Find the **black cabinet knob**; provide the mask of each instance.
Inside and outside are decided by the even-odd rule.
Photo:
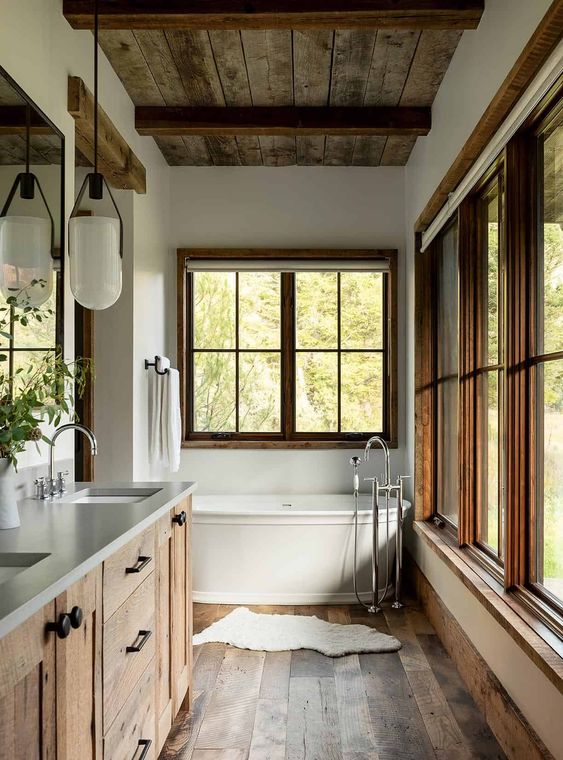
[[[83,621],[83,613],[82,609],[78,606],[74,606],[68,616],[69,617],[72,628],[77,629],[80,627]]]
[[[172,518],[172,521],[181,527],[182,526],[186,523],[187,517],[186,513],[183,509],[180,513]]]
[[[69,615],[65,614],[60,614],[57,622],[48,623],[46,627],[48,631],[52,631],[56,632],[57,636],[62,639],[68,637],[71,632],[71,621]]]

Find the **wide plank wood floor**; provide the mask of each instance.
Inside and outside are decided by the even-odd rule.
[[[426,760],[500,759],[505,757],[429,622],[413,602],[402,610],[386,609],[383,615],[372,616],[358,606],[291,607],[251,607],[258,612],[315,615],[335,623],[364,623],[397,636],[404,645],[399,652],[330,658],[309,650],[269,653],[240,650],[220,644],[208,644],[195,648],[193,712],[179,714],[161,756],[161,760]],[[200,631],[235,608],[227,605],[194,605],[194,632]]]

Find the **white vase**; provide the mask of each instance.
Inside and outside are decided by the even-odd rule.
[[[0,457],[0,529],[12,529],[20,526],[20,519],[17,504],[14,477],[14,467],[8,459]]]

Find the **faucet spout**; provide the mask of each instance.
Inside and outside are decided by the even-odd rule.
[[[367,441],[364,452],[364,461],[369,462],[370,452],[372,447],[375,443],[379,444],[384,453],[385,463],[385,483],[381,486],[388,486],[390,483],[390,455],[388,446],[386,442],[381,436],[377,435],[373,436]]]
[[[55,447],[55,443],[60,434],[68,430],[75,430],[84,434],[88,439],[90,443],[92,456],[96,456],[98,451],[97,442],[96,438],[92,430],[86,426],[79,423],[68,423],[57,428],[52,436],[49,457],[49,485],[53,482],[54,477]]]

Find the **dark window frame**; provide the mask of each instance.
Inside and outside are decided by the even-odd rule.
[[[180,373],[183,437],[183,447],[256,448],[356,448],[364,444],[371,434],[379,433],[383,435],[391,447],[397,447],[397,251],[393,249],[302,249],[177,249],[178,338],[178,364]],[[292,274],[282,273],[281,294],[282,325],[281,354],[282,379],[281,384],[281,433],[228,433],[194,432],[189,413],[192,403],[193,391],[192,387],[193,345],[191,310],[192,303],[191,276],[186,267],[186,263],[189,259],[230,261],[247,259],[262,260],[290,259],[312,261],[374,261],[388,260],[390,269],[384,279],[384,347],[372,353],[384,353],[383,369],[384,376],[383,393],[383,430],[358,433],[319,433],[295,432],[294,378],[296,349],[294,338],[294,278]],[[334,352],[346,353],[340,346]]]
[[[507,592],[505,599],[517,609],[519,604],[563,640],[563,603],[535,580],[537,535],[536,529],[540,508],[536,488],[536,420],[535,369],[540,362],[563,359],[563,350],[545,356],[536,345],[536,319],[540,305],[537,297],[539,256],[538,229],[542,222],[540,214],[538,135],[563,114],[563,76],[549,92],[458,208],[460,291],[459,365],[460,369],[459,428],[459,528],[436,511],[436,437],[434,432],[437,424],[435,408],[436,365],[424,360],[423,351],[432,350],[436,330],[435,242],[425,252],[417,253],[416,269],[417,315],[416,365],[417,423],[416,439],[417,495],[421,496],[416,516],[443,525],[470,565],[475,559],[485,576]],[[478,391],[480,374],[479,349],[483,321],[479,306],[482,301],[482,279],[477,200],[498,171],[504,172],[505,211],[502,225],[505,257],[504,350],[505,520],[504,565],[478,540],[479,490]]]

